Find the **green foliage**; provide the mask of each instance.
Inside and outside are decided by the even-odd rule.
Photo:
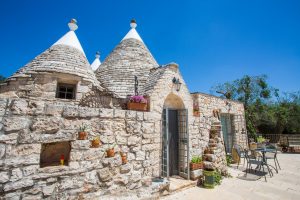
[[[4,82],[6,79],[4,76],[0,75],[0,83]]]
[[[192,163],[201,163],[202,161],[202,157],[198,156],[193,156],[191,160]]]
[[[80,132],[86,132],[88,128],[88,126],[86,124],[82,123],[82,124],[79,128]]]
[[[216,170],[214,174],[215,183],[216,185],[220,185],[222,180],[222,176],[220,172],[217,170]]]
[[[226,155],[226,160],[227,166],[230,166],[232,162],[232,156],[230,155]]]
[[[257,136],[257,141],[258,143],[262,143],[266,141],[266,139],[264,137],[260,136],[258,138]]]
[[[300,92],[294,93],[284,93],[281,97],[279,94],[279,90],[271,87],[267,82],[267,78],[265,75],[257,76],[251,76],[245,75],[243,78],[217,85],[218,86],[212,88],[213,93],[221,93],[223,98],[231,99],[240,101],[244,103],[246,124],[248,135],[251,138],[256,139],[256,133],[259,132],[265,134],[300,133]]]

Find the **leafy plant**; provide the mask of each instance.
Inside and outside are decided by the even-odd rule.
[[[88,128],[88,126],[86,124],[82,123],[82,124],[79,128],[80,132],[86,132]]]
[[[220,185],[222,180],[222,176],[220,172],[218,170],[216,171],[215,171],[214,175],[215,183],[218,185]]]
[[[227,166],[230,166],[232,162],[232,156],[230,155],[226,155],[226,160]]]
[[[6,79],[4,76],[0,75],[0,83],[4,82]]]
[[[258,138],[257,136],[257,141],[258,143],[262,143],[266,142],[266,139],[264,137],[260,136]]]
[[[201,163],[202,161],[202,157],[198,156],[193,156],[191,160],[192,163]]]
[[[107,150],[114,149],[114,147],[117,145],[115,144],[111,144],[113,145],[109,145],[107,149]]]

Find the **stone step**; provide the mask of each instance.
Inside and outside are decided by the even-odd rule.
[[[181,178],[176,178],[170,177],[170,181],[169,194],[173,194],[180,191],[185,190],[189,188],[193,187],[197,185],[197,179],[196,181],[188,180]]]
[[[205,153],[204,158],[206,161],[214,162],[216,159],[216,155],[212,154],[206,154]]]

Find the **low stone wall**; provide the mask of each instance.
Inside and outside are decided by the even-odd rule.
[[[80,197],[88,199],[121,193],[125,195],[131,191],[140,197],[150,195],[149,185],[152,177],[160,175],[160,117],[149,112],[142,112],[108,109],[87,108],[74,106],[68,106],[64,104],[47,103],[39,101],[20,99],[11,100],[7,99],[1,99],[0,105],[0,195],[6,199],[39,199],[43,198],[74,199]],[[40,155],[42,143],[50,143],[59,141],[70,141],[71,147],[69,162],[69,166],[53,166],[40,168]],[[78,128],[83,122],[90,127],[89,132],[99,136],[103,144],[100,148],[90,148],[90,140],[77,140]],[[123,166],[119,154],[112,158],[105,158],[105,150],[114,143],[116,152],[127,152],[128,163]]]

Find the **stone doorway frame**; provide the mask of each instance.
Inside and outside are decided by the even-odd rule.
[[[178,175],[186,179],[190,180],[189,157],[189,139],[188,128],[189,130],[188,123],[188,110],[186,109],[182,100],[179,96],[173,94],[169,94],[166,99],[164,105],[162,116],[161,145],[162,143],[161,154],[161,173],[162,177],[165,177],[169,179],[170,175],[169,167],[170,163],[169,158],[169,137],[168,139],[169,131],[169,127],[168,110],[175,110],[179,113],[177,114],[178,136],[178,171]],[[169,103],[168,100],[172,100]]]

